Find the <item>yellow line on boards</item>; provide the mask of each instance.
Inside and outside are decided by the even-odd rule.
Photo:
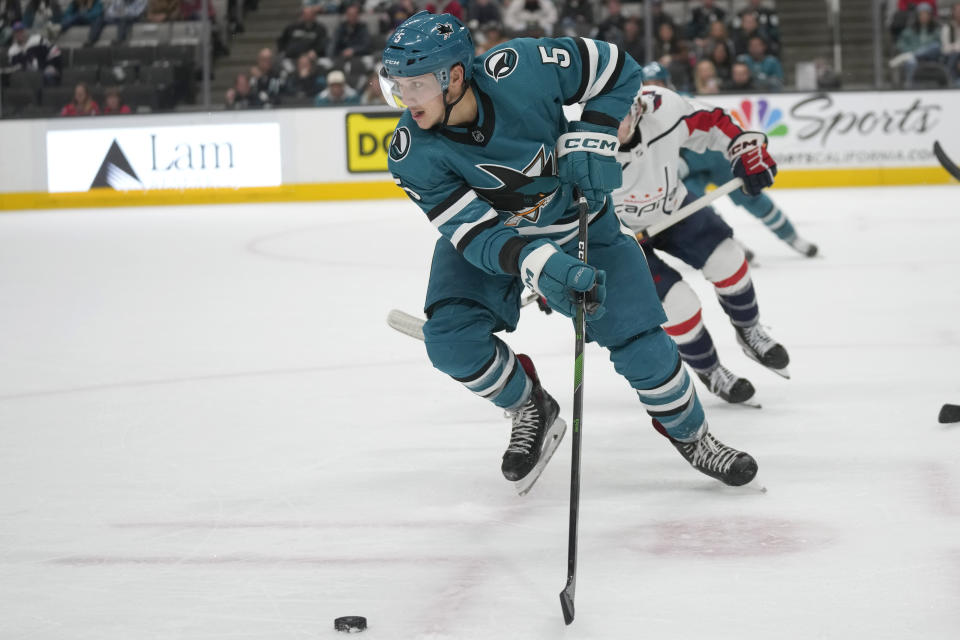
[[[403,198],[404,194],[393,182],[387,181],[362,182],[298,184],[277,187],[188,189],[184,190],[116,191],[109,189],[97,189],[85,192],[61,193],[34,192],[0,193],[0,211],[65,208],[89,208],[270,202],[298,202]],[[778,188],[798,188],[950,184],[954,179],[940,167],[909,167],[903,168],[788,170],[779,173],[774,184]]]

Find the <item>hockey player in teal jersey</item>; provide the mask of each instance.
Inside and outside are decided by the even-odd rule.
[[[750,214],[759,219],[771,232],[795,250],[808,257],[815,257],[818,252],[818,247],[799,235],[791,221],[767,194],[750,195],[738,190],[729,195],[732,201],[747,210]],[[679,165],[679,173],[689,193],[696,198],[703,196],[709,184],[721,185],[734,178],[729,163],[720,152],[712,151],[698,153],[684,149],[680,151],[683,162]]]
[[[623,233],[608,194],[622,181],[616,157],[617,127],[642,88],[638,64],[616,46],[583,38],[517,39],[500,44],[476,60],[470,32],[452,15],[421,12],[404,21],[387,40],[380,77],[387,101],[404,110],[389,146],[389,168],[396,182],[423,211],[441,235],[435,246],[424,310],[428,318],[423,330],[428,356],[435,367],[512,415],[512,432],[501,466],[504,477],[521,485],[537,477],[564,432],[558,404],[541,386],[530,358],[513,352],[495,333],[516,328],[523,284],[546,298],[551,308],[572,317],[576,293],[588,291],[587,338],[608,349],[616,370],[631,384],[658,429],[697,470],[734,486],[752,481],[758,466],[750,455],[720,443],[709,431],[704,412],[674,343],[659,326],[666,320],[651,278],[637,278],[648,271],[643,253],[632,236]],[[589,202],[589,266],[575,258],[578,210],[571,194],[576,184]],[[584,105],[580,121],[568,123],[561,108],[574,102]]]

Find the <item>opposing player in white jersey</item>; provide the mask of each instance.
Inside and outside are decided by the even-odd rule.
[[[733,238],[731,229],[709,206],[645,241],[644,245],[654,282],[668,319],[663,326],[678,344],[681,356],[712,392],[731,403],[747,402],[755,393],[753,385],[720,364],[713,341],[702,319],[700,300],[680,274],[657,255],[658,250],[674,256],[700,271],[714,285],[720,303],[735,328],[738,341],[747,355],[783,377],[788,377],[789,356],[784,347],[771,338],[759,324],[759,307],[744,251]],[[688,194],[677,173],[681,146],[699,152],[710,149],[722,151],[731,163],[733,174],[744,179],[744,191],[755,195],[773,182],[777,167],[767,151],[764,133],[742,130],[725,111],[690,100],[665,87],[646,87],[617,131],[621,146],[617,157],[623,167],[623,184],[613,195],[618,216],[635,234],[665,219],[695,198]]]

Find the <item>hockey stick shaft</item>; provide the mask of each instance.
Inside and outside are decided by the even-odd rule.
[[[580,459],[583,404],[583,370],[586,298],[587,294],[583,293],[578,296],[574,322],[575,332],[574,389],[570,500],[568,547],[568,567],[566,584],[560,595],[561,606],[565,622],[568,626],[573,622],[575,614],[574,602],[576,585],[576,574],[578,539],[578,526],[580,483]],[[577,257],[583,262],[587,262],[587,220],[589,208],[586,199],[577,188],[575,192],[579,210],[578,252]]]
[[[737,177],[733,179],[676,211],[667,219],[653,225],[636,234],[637,239],[642,242],[674,225],[705,207],[710,205],[714,201],[730,193],[743,185],[742,178]]]
[[[947,155],[938,141],[934,142],[933,150],[934,154],[940,163],[942,167],[956,179],[960,182],[960,168]]]

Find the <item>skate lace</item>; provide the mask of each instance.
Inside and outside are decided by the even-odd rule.
[[[690,443],[691,453],[691,464],[696,467],[706,469],[720,473],[726,473],[740,452],[717,441],[711,434],[707,433],[695,443]]]
[[[531,400],[514,413],[507,413],[512,419],[512,430],[507,452],[525,454],[529,453],[536,437],[539,426],[539,413],[535,404]]]
[[[765,333],[764,329],[758,323],[741,331],[743,338],[748,344],[752,348],[761,356],[767,353],[771,349],[777,345],[777,342]]]
[[[719,365],[710,372],[707,382],[708,387],[711,393],[729,393],[737,379],[733,373],[721,365]]]

